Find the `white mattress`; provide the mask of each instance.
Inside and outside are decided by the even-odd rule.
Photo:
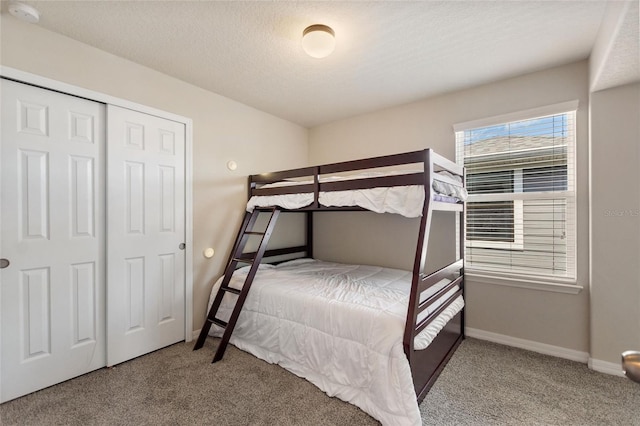
[[[384,187],[346,191],[340,191],[320,192],[318,201],[322,206],[331,207],[358,206],[379,213],[393,213],[408,217],[417,217],[421,216],[424,203],[424,188],[420,185],[410,185],[407,186]],[[278,206],[288,209],[298,209],[312,204],[314,200],[314,193],[302,193],[266,196],[252,196],[247,205],[247,211],[252,211],[255,207]],[[433,188],[437,194],[457,200],[465,201],[467,197],[466,190],[461,187],[437,180],[434,180]],[[381,173],[370,173],[353,175],[346,177],[331,177],[322,179],[321,182],[344,180],[407,173],[411,172],[405,171],[403,172]],[[295,185],[312,182],[302,182],[286,181],[267,185],[263,188]],[[462,181],[460,178],[445,172],[438,172],[454,180]]]
[[[301,259],[277,265],[261,265],[255,279],[231,338],[231,343],[270,363],[276,363],[297,375],[307,379],[331,396],[335,396],[359,407],[386,425],[420,425],[421,421],[409,365],[403,350],[402,342],[411,278],[411,272],[370,266],[337,264],[308,259]],[[417,347],[426,347],[450,319],[462,309],[464,302],[460,296],[417,337],[415,343]],[[227,293],[218,313],[217,318],[227,320],[231,313],[234,295]],[[236,271],[230,283],[231,287],[240,288],[249,269],[245,267]],[[209,303],[210,307],[221,281],[219,279],[212,291]],[[213,326],[210,335],[220,335],[220,330]],[[447,282],[441,282],[436,288],[441,288]]]

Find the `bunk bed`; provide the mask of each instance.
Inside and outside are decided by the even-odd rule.
[[[214,284],[209,303],[209,313],[194,349],[202,347],[207,335],[222,336],[213,362],[220,360],[228,342],[269,362],[278,364],[313,383],[331,396],[336,396],[361,408],[384,424],[421,424],[418,406],[464,337],[464,267],[463,263],[464,231],[464,169],[429,149],[412,152],[250,176],[247,211],[223,277]],[[313,212],[366,210],[420,218],[413,270],[407,271],[364,265],[348,265],[313,260]],[[459,213],[458,259],[433,273],[426,273],[427,246],[432,217],[436,210]],[[306,216],[306,244],[299,246],[267,250],[266,245],[280,211],[303,212]],[[270,218],[262,232],[254,232],[253,227],[260,212],[265,212]],[[252,235],[261,239],[254,251],[244,252]],[[272,264],[260,262],[267,258],[280,260],[283,256],[294,259]],[[243,261],[249,266],[238,268]]]

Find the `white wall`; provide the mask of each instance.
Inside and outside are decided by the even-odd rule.
[[[589,346],[588,257],[588,67],[586,60],[576,63],[440,96],[312,128],[309,133],[309,163],[316,164],[422,149],[429,147],[453,160],[455,151],[454,124],[577,99],[580,104],[577,116],[578,260],[578,283],[586,288],[578,294],[565,294],[467,281],[467,327],[563,348],[586,355]],[[317,226],[328,230],[316,237],[316,256],[321,258],[362,261],[367,259],[394,267],[410,268],[416,238],[417,222],[368,213],[359,215],[355,213],[346,223],[341,215],[339,223],[334,214],[318,215]],[[435,217],[433,241],[439,247],[430,254],[437,259],[433,267],[447,261],[454,252],[453,220],[444,213],[439,213],[440,217]],[[328,231],[333,226],[341,232],[335,233]],[[366,237],[363,244],[358,237]]]
[[[640,82],[593,93],[591,99],[591,241],[591,360],[612,363],[619,368],[621,352],[627,350],[640,350]]]
[[[305,166],[307,161],[307,129],[158,72],[33,25],[26,24],[3,14],[0,21],[1,39],[1,65],[10,67],[188,117],[193,120],[194,276],[194,312],[193,329],[199,329],[205,316],[206,305],[213,278],[221,274],[246,203],[246,175],[254,173]],[[217,251],[213,259],[205,259],[201,253],[207,247],[212,247]],[[226,169],[227,160],[236,160],[239,168],[232,173]]]

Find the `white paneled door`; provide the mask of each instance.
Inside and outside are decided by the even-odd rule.
[[[0,401],[5,401],[105,366],[104,168],[103,163],[105,106],[99,103],[1,79],[1,138],[0,263],[0,325]]]
[[[185,136],[186,124],[8,80],[1,78],[0,184],[0,403],[106,366],[116,364],[185,339]]]
[[[107,274],[108,278],[107,299],[108,337],[107,364],[112,365],[185,339],[185,191],[185,124],[110,105],[107,107],[108,125],[107,170],[107,231]]]

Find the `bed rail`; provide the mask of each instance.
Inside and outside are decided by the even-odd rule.
[[[419,282],[417,291],[420,296],[432,287],[443,281],[449,281],[445,285],[423,300],[419,295],[416,312],[416,322],[413,328],[413,333],[414,337],[430,324],[433,320],[461,294],[463,278],[461,272],[463,265],[463,260],[459,259],[449,265],[422,278]],[[425,317],[419,320],[423,312],[430,308],[434,303],[438,301],[445,295],[455,288],[459,289],[441,303],[438,309]]]
[[[464,172],[462,167],[429,149],[410,152],[295,169],[249,176],[249,199],[253,196],[263,196],[314,193],[314,201],[311,205],[297,210],[301,211],[312,210],[363,210],[358,207],[327,208],[319,204],[318,199],[320,192],[342,191],[401,186],[424,185],[427,199],[433,199],[433,181],[437,180],[454,186],[463,187],[460,182],[448,176],[434,173],[436,171],[444,170],[456,176],[463,177]],[[390,168],[411,165],[419,166],[420,171],[404,169],[396,174],[336,180],[330,179],[336,175],[343,176],[356,173],[375,172],[382,168]],[[433,209],[438,210],[461,210],[461,203],[450,203],[434,201]]]

